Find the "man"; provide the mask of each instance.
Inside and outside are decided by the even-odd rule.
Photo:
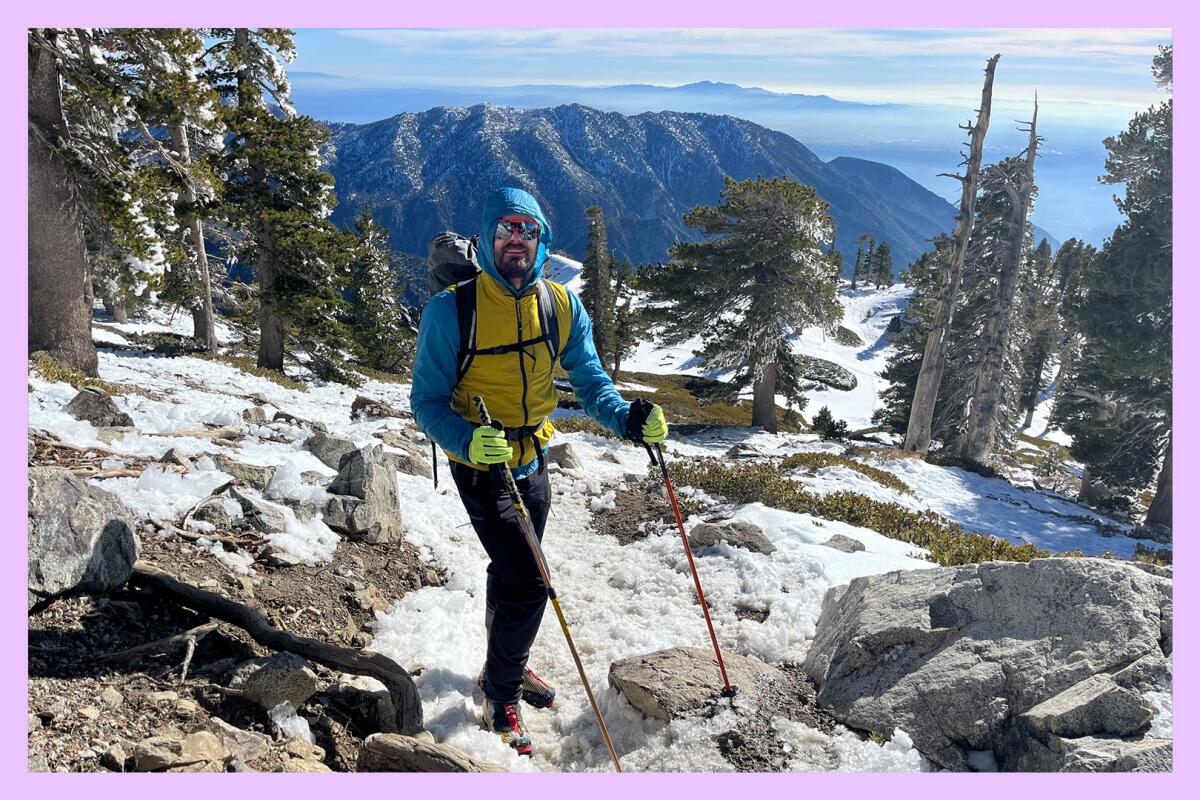
[[[488,557],[486,605],[487,657],[479,679],[484,695],[483,724],[521,754],[532,754],[531,741],[522,721],[518,700],[543,708],[553,705],[554,690],[525,667],[546,605],[546,588],[518,525],[513,502],[492,465],[508,462],[540,541],[550,511],[551,492],[542,454],[555,430],[548,418],[558,404],[552,381],[552,354],[557,339],[560,361],[584,410],[619,436],[650,442],[664,441],[668,428],[661,408],[642,401],[624,402],[600,362],[592,339],[591,323],[578,297],[561,285],[541,277],[552,240],[552,231],[535,198],[522,190],[502,187],[484,201],[477,258],[482,271],[473,282],[432,296],[424,311],[420,327],[411,398],[417,424],[446,452],[459,494]],[[468,290],[474,294],[473,344],[461,353],[459,318]],[[505,425],[504,432],[483,425],[471,398],[482,395],[491,416]],[[549,297],[554,313],[538,305]]]

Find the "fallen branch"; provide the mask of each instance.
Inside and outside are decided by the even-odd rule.
[[[210,622],[186,631],[110,654],[100,656],[97,660],[102,663],[130,661],[147,654],[156,654],[166,652],[179,643],[188,643],[194,648],[195,643],[218,627],[218,622]]]
[[[238,482],[235,478],[213,489],[207,497],[203,498],[191,507],[185,514],[179,526],[185,529],[190,518],[199,508],[207,503],[214,497],[220,494]]]
[[[283,631],[271,625],[259,610],[182,582],[155,566],[140,560],[134,563],[130,584],[152,589],[160,597],[174,601],[188,608],[242,628],[258,643],[277,650],[291,652],[334,670],[373,677],[382,682],[389,691],[396,714],[394,732],[412,735],[423,728],[422,708],[417,690],[407,670],[383,654],[346,648]]]

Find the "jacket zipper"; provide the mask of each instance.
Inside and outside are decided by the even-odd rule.
[[[518,347],[519,366],[522,382],[522,392],[521,399],[523,414],[522,428],[528,427],[529,417],[527,403],[527,394],[528,386],[524,363],[524,347]],[[520,305],[520,296],[514,296],[517,324],[517,343],[524,342],[523,333],[523,326]],[[525,447],[523,435],[520,440],[520,448],[519,463],[523,462]]]

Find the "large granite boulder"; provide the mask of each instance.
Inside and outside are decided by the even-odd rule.
[[[697,648],[677,647],[615,661],[609,666],[609,684],[624,695],[632,705],[648,717],[668,720],[713,704],[725,686],[713,651]],[[756,685],[780,679],[777,669],[757,659],[722,650],[722,655],[730,683],[741,691],[751,692]]]
[[[713,545],[722,540],[732,546],[763,554],[771,554],[777,549],[766,537],[759,526],[752,523],[741,521],[734,521],[725,526],[711,523],[701,523],[695,526],[688,536],[689,543],[694,548]]]
[[[1169,675],[1171,581],[1119,561],[1089,558],[1052,558],[1023,563],[991,562],[954,568],[902,571],[860,578],[828,591],[805,668],[819,687],[818,700],[848,727],[888,733],[898,726],[910,734],[917,749],[943,768],[965,771],[970,751],[992,751],[1003,770],[1058,770],[1079,768],[1082,758],[1091,771],[1133,763],[1130,748],[1155,754],[1137,763],[1162,763],[1161,744],[1140,741],[1152,713],[1141,695]],[[1098,761],[1106,751],[1114,760],[1106,767]],[[1098,737],[1111,743],[1100,748],[1089,740]]]
[[[118,409],[111,397],[99,389],[92,387],[85,387],[68,403],[65,410],[73,417],[90,423],[96,427],[132,427],[134,423],[131,417]]]
[[[345,455],[341,460],[338,473],[327,489],[332,496],[325,509],[325,521],[331,528],[368,542],[378,543],[399,541],[403,538],[404,528],[400,509],[394,457],[383,451],[381,445],[373,445]]]
[[[128,581],[141,546],[130,526],[136,515],[113,494],[87,484],[67,470],[55,467],[29,467],[28,546],[28,608],[43,599],[74,591],[103,593],[120,588]]]
[[[323,463],[332,469],[338,469],[342,457],[357,450],[354,443],[348,439],[321,432],[317,432],[305,441],[304,446],[307,449]]]

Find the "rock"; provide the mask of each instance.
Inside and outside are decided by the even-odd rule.
[[[178,693],[174,691],[159,691],[147,693],[144,697],[146,701],[151,703],[174,702],[179,699]]]
[[[219,453],[212,456],[217,468],[244,483],[262,491],[266,489],[275,475],[276,468],[271,466],[259,466],[242,463]]]
[[[171,447],[158,460],[160,463],[181,466],[190,471],[194,469],[194,465],[192,459],[188,456],[179,452],[177,448]]]
[[[1021,715],[1022,721],[1038,734],[1053,734],[1063,737],[1074,738],[1092,735],[1128,736],[1147,726],[1153,716],[1153,710],[1137,693],[1118,686],[1110,675],[1092,675],[1060,693],[1038,704]]]
[[[412,437],[418,433],[408,428],[398,431],[387,429],[381,429],[374,432],[373,436],[381,439],[385,445],[410,453],[416,458],[427,458],[427,448],[420,445]]]
[[[97,428],[96,433],[97,439],[106,444],[110,444],[124,439],[125,434],[137,430],[132,426],[109,426]]]
[[[87,484],[64,468],[29,467],[28,542],[28,604],[30,608],[39,600],[75,591],[103,594],[121,587],[127,582],[140,550],[140,544],[129,523],[137,517],[116,496]]]
[[[28,758],[28,772],[33,773],[47,773],[51,771],[46,757],[43,753],[34,752],[30,748]]]
[[[278,507],[268,502],[252,498],[244,494],[235,488],[229,488],[230,496],[238,502],[242,509],[245,521],[253,528],[264,534],[276,533],[284,531],[286,523],[284,514]]]
[[[28,716],[28,732],[31,733],[43,728],[43,723],[40,717],[36,714],[30,713]]]
[[[1001,769],[1022,769],[1028,763],[1045,763],[1053,741],[1028,726],[1021,715],[1093,676],[1119,671],[1145,657],[1164,658],[1163,618],[1170,616],[1171,582],[1119,561],[1093,558],[1049,558],[1027,562],[990,562],[959,567],[901,571],[859,578],[828,591],[804,668],[819,688],[818,701],[850,728],[888,733],[898,726],[909,734],[918,750],[944,769],[966,770],[968,751],[992,751]],[[1071,722],[1089,718],[1102,729],[1111,716],[1079,713]],[[1075,705],[1097,712],[1105,703],[1094,698]]]
[[[347,454],[342,460],[338,474],[328,488],[329,494],[347,496],[333,499],[327,504],[326,513],[327,522],[332,528],[336,522],[350,535],[372,543],[402,541],[404,529],[400,511],[398,490],[393,463],[386,456],[378,444]],[[362,510],[359,504],[347,501],[347,497],[364,501],[368,508]]]
[[[269,752],[271,748],[271,739],[267,735],[238,728],[217,717],[210,717],[206,724],[206,729],[217,737],[224,748],[234,757],[243,762],[249,762],[257,759]]]
[[[1164,686],[1169,685],[1172,679],[1172,671],[1170,661],[1160,655],[1152,653],[1138,659],[1128,666],[1112,674],[1113,681],[1119,686],[1142,693],[1160,689]]]
[[[328,766],[321,762],[304,759],[291,758],[286,760],[283,766],[283,770],[287,772],[302,773],[309,773],[320,772],[327,773],[332,771]]]
[[[281,410],[275,413],[272,418],[272,422],[282,422],[296,426],[304,426],[308,427],[315,432],[319,432],[323,433],[327,432],[327,428],[323,423],[301,419]]]
[[[187,714],[194,714],[200,712],[200,707],[197,702],[189,698],[181,698],[175,702],[176,709],[181,712]]]
[[[109,686],[101,691],[99,698],[104,705],[111,708],[116,708],[123,704],[125,699],[123,694],[113,687]]]
[[[304,447],[311,452],[323,463],[332,469],[338,469],[340,461],[343,456],[356,450],[354,443],[348,439],[319,432],[305,440]]]
[[[356,772],[503,772],[502,767],[475,760],[450,745],[434,743],[423,738],[390,733],[376,733],[367,737],[360,749]]]
[[[673,648],[619,660],[610,665],[608,677],[610,686],[625,695],[631,704],[648,717],[669,720],[687,712],[710,706],[719,698],[724,685],[715,657],[711,650],[696,648]],[[762,682],[779,679],[779,670],[755,658],[724,651],[722,655],[730,683],[747,692]]]
[[[222,764],[230,754],[223,744],[219,737],[210,731],[201,730],[187,735],[183,740],[179,761],[190,762],[204,761]]]
[[[388,417],[411,417],[411,414],[394,409],[384,402],[360,395],[354,399],[351,408],[351,419],[379,418]]]
[[[550,463],[555,463],[564,469],[578,469],[580,466],[580,460],[577,452],[570,442],[550,446],[545,452],[546,460]]]
[[[269,711],[285,701],[291,703],[294,708],[299,708],[317,689],[317,677],[305,659],[288,652],[282,652],[267,658],[251,659],[238,666],[230,680],[230,688],[242,690],[246,699]]]
[[[177,739],[165,736],[154,736],[133,745],[131,756],[132,761],[131,770],[138,772],[146,772],[166,769],[178,761],[182,751],[182,742]]]
[[[268,424],[265,411],[261,406],[255,405],[242,410],[242,418],[248,423],[260,426]]]
[[[738,443],[729,448],[724,455],[724,458],[732,459],[739,458],[749,458],[762,457],[763,454],[758,449],[751,445],[744,443]]]
[[[84,387],[64,408],[71,416],[90,423],[97,428],[118,426],[125,427],[132,427],[134,423],[131,417],[118,409],[112,398],[99,389],[92,387]]]
[[[368,584],[365,588],[350,593],[351,600],[357,607],[364,610],[381,612],[386,611],[390,604],[379,592],[377,588],[372,584]]]
[[[80,715],[89,720],[93,721],[97,719],[101,716],[101,711],[98,707],[89,705],[81,708],[79,710]]]
[[[114,743],[107,748],[100,757],[101,764],[108,769],[115,772],[124,772],[127,755],[123,747],[118,743]]]
[[[411,450],[403,450],[399,452],[385,451],[384,456],[391,462],[393,470],[405,474],[423,477],[432,478],[431,454],[421,451],[413,446],[418,452],[414,454]]]
[[[209,523],[213,525],[219,530],[227,530],[233,527],[233,520],[221,500],[215,499],[203,503],[192,515],[191,519]]]
[[[600,459],[611,463],[620,464],[621,462],[619,458],[613,450],[605,450],[600,454]]]
[[[299,737],[293,737],[288,740],[285,746],[285,751],[289,756],[299,759],[321,761],[325,756],[325,750],[320,746],[310,743]]]
[[[1060,770],[1066,772],[1171,772],[1173,768],[1173,744],[1172,740],[1147,737],[1137,741],[1127,741],[1115,738],[1083,737],[1075,739],[1060,740],[1055,743],[1063,752],[1063,765]]]
[[[831,538],[820,544],[847,553],[861,552],[865,550],[863,543],[856,539],[840,534],[834,534]]]
[[[688,534],[688,539],[693,548],[715,544],[719,541],[725,541],[731,545],[759,553],[769,554],[777,550],[763,534],[761,528],[751,523],[736,521],[724,527],[710,523],[700,523]]]

